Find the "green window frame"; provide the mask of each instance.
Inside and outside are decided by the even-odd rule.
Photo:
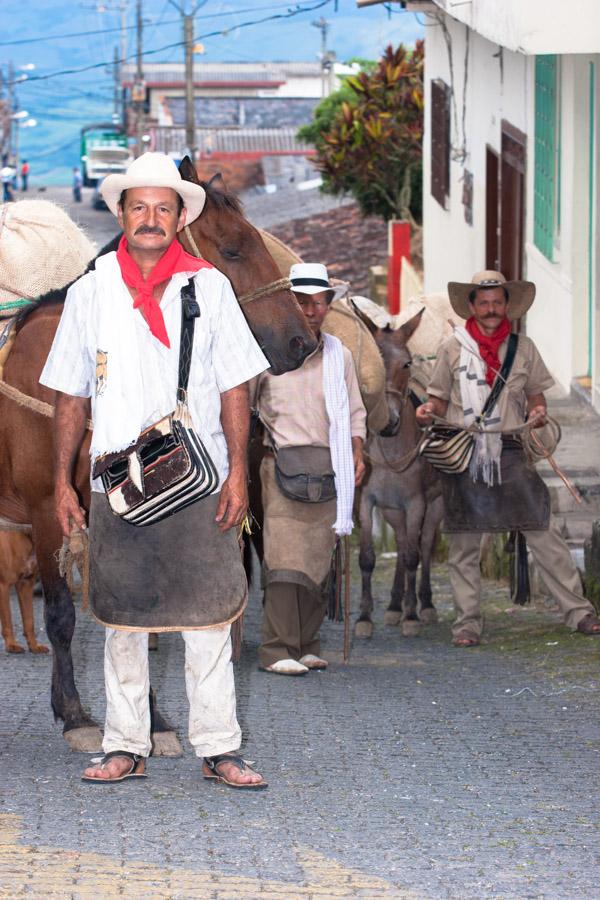
[[[558,57],[553,54],[535,56],[535,130],[534,153],[534,244],[550,261],[554,261],[554,250],[560,226],[560,121],[558,67]]]

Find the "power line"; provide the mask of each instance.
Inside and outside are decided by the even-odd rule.
[[[113,65],[115,61],[111,60],[80,67],[62,70],[44,75],[36,75],[28,77],[25,81],[17,79],[4,82],[9,86],[17,84],[25,84],[30,82],[45,81],[57,77],[74,74],[107,67]],[[311,6],[300,7],[298,3],[296,9],[290,9],[285,13],[281,13],[237,24],[234,30],[253,26],[270,21],[288,19],[304,12],[312,12],[330,4],[334,0],[322,0]],[[152,50],[143,51],[141,56],[151,56],[178,47],[184,46],[185,42],[177,41]],[[192,41],[195,43],[207,38],[218,36],[228,36],[229,30],[225,29],[219,29],[208,33],[195,36]],[[117,61],[121,64],[137,58],[138,53],[133,53]]]
[[[7,41],[0,41],[0,47],[20,45],[41,42],[46,42],[71,38],[91,36],[110,33],[135,30],[137,25],[128,25],[123,28],[117,27],[52,35],[38,36]],[[266,6],[246,8],[238,10],[226,11],[216,14],[195,15],[194,19],[213,19],[221,17],[238,15],[250,12],[257,12],[275,9],[290,8],[290,3],[286,4],[271,4]],[[154,23],[150,23],[150,27],[156,28],[159,24],[166,25],[179,23],[180,19],[169,19]]]

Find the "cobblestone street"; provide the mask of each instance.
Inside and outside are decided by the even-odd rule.
[[[247,795],[204,782],[188,744],[183,759],[150,759],[148,782],[102,787],[85,785],[78,780],[87,758],[68,750],[49,707],[50,657],[0,655],[0,678],[4,699],[0,722],[1,819],[0,836],[0,897],[224,898],[229,897],[596,898],[599,825],[593,780],[598,768],[597,677],[600,642],[567,632],[551,609],[508,609],[505,589],[489,584],[486,591],[487,640],[478,648],[460,651],[450,645],[451,606],[444,567],[436,567],[434,588],[443,621],[412,640],[381,624],[394,562],[386,558],[376,569],[377,615],[374,639],[354,644],[349,666],[342,664],[342,625],[324,625],[325,651],[331,670],[292,680],[259,672],[256,657],[260,611],[259,592],[253,592],[238,679],[239,711],[244,731],[246,755],[256,760],[271,784],[267,792]],[[187,707],[184,690],[182,642],[177,635],[162,636],[150,663],[162,706],[185,742]],[[74,652],[78,685],[84,701],[100,722],[104,712],[101,627],[79,610]],[[41,623],[42,607],[36,603],[36,620]]]
[[[79,780],[88,757],[69,751],[50,709],[51,656],[0,655],[0,898],[68,899],[122,897],[149,900],[252,898],[428,898],[598,898],[599,821],[595,782],[600,760],[598,701],[600,641],[567,632],[549,603],[518,610],[509,607],[506,588],[488,582],[485,589],[486,639],[479,648],[455,649],[449,640],[452,605],[444,565],[434,570],[434,597],[442,621],[409,640],[382,623],[393,575],[394,559],[379,559],[375,574],[376,628],[372,641],[354,641],[349,666],[342,663],[343,627],[325,623],[323,654],[331,663],[329,671],[295,679],[261,673],[256,666],[262,596],[254,589],[246,619],[244,651],[237,675],[239,714],[244,734],[244,751],[269,781],[268,792],[247,794],[202,781],[199,764],[186,741],[187,705],[184,686],[183,643],[178,635],[161,635],[158,653],[151,653],[152,680],[165,714],[177,728],[184,747],[183,759],[150,759],[148,781],[109,786],[85,785]],[[570,475],[595,498],[600,430],[595,415],[564,400],[565,438],[557,457]],[[77,683],[84,703],[100,724],[104,718],[103,631],[80,607],[73,649]],[[116,232],[113,217],[92,209],[88,190],[83,203],[69,208],[100,246]],[[574,541],[583,513],[557,506]],[[69,204],[69,188],[52,188],[44,196]],[[358,607],[359,573],[353,561],[353,620]],[[35,616],[42,641],[43,602],[36,600]],[[19,633],[20,621],[15,602],[13,616]],[[590,533],[587,517],[580,532]]]

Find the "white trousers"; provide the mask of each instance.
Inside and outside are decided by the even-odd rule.
[[[181,632],[185,645],[185,684],[190,708],[189,717],[189,739],[198,757],[211,756],[239,749],[241,741],[241,732],[236,715],[236,701],[233,668],[231,657],[231,629],[228,625],[215,628]],[[151,750],[149,694],[148,632],[131,632],[107,628],[106,633],[104,669],[107,704],[103,749],[105,753],[116,750],[125,750],[147,757]]]

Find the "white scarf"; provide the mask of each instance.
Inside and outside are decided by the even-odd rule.
[[[329,441],[336,488],[337,499],[336,520],[333,526],[336,536],[349,535],[353,529],[352,511],[353,507],[355,477],[352,450],[349,398],[344,373],[343,345],[339,339],[323,332],[323,386],[326,409],[329,420]]]
[[[456,327],[453,332],[461,347],[459,369],[459,379],[465,426],[480,424],[484,431],[475,435],[475,444],[469,468],[471,476],[474,481],[482,480],[487,485],[501,484],[501,465],[502,439],[499,433],[487,433],[485,429],[490,428],[498,429],[501,423],[496,404],[487,414],[483,423],[478,423],[478,419],[491,391],[485,377],[486,365],[480,355],[477,343],[463,327]]]

